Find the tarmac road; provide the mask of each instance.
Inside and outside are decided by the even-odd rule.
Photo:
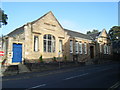
[[[10,76],[3,77],[2,82],[2,88],[22,88],[28,90],[30,90],[38,88],[104,88],[108,90],[111,90],[111,88],[116,88],[120,89],[120,62],[107,62],[107,63],[96,65],[91,65],[80,67],[76,67],[68,69],[60,69],[51,71],[39,72],[27,73],[18,75]]]

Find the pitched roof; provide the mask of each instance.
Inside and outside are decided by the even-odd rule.
[[[49,12],[45,14],[36,20],[35,20],[29,23],[33,24],[44,17],[48,14],[51,13],[54,17],[55,19],[58,23],[62,29],[63,29],[62,25],[61,25],[52,12],[53,11],[49,11]]]
[[[23,29],[24,26],[25,25],[22,26],[18,28],[17,28],[8,34],[6,35],[12,37],[14,35],[19,34],[24,32],[24,27]]]
[[[55,18],[55,19],[63,30],[63,27],[61,25],[52,12],[53,11],[49,11],[49,12],[45,14],[36,20],[35,20],[31,22],[26,23],[29,24],[27,23],[33,24],[44,17],[48,14],[51,13]],[[14,30],[8,34],[6,35],[11,36],[13,36],[15,34],[20,33],[24,31],[24,29],[21,30],[21,28],[22,28],[27,24],[24,24],[24,25]]]
[[[101,32],[96,32],[98,33],[87,34],[90,36],[95,40],[97,36],[98,37],[99,36]]]
[[[53,13],[50,11],[49,12],[45,14],[36,20],[35,20],[29,23],[33,24],[39,20],[44,17],[49,13]]]
[[[76,37],[85,39],[92,40],[92,39],[89,35],[78,32],[69,30],[67,29],[63,29],[68,32],[68,36],[69,35],[72,37]]]

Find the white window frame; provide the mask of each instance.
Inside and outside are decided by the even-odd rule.
[[[59,52],[62,53],[62,40],[59,40]]]
[[[73,53],[73,40],[70,40],[70,53]]]
[[[87,43],[84,43],[84,53],[87,54]]]
[[[46,34],[43,36],[43,44],[44,44],[43,47],[44,50],[42,51],[51,53],[55,52],[55,37],[54,36],[50,34]],[[52,38],[50,40],[48,37],[48,35]],[[48,42],[52,43],[51,44],[49,47]],[[44,37],[46,35],[46,40]],[[44,42],[46,42],[46,46],[44,43]],[[44,49],[45,47],[46,49],[47,50]],[[51,48],[50,49],[50,50],[47,49]]]
[[[35,35],[34,38],[34,50],[35,52],[39,51],[39,37]]]
[[[79,52],[79,44],[77,40],[75,43],[75,49],[77,55]]]
[[[79,53],[82,54],[82,44],[83,43],[79,42]]]
[[[107,54],[107,45],[105,43],[104,48],[104,54]]]

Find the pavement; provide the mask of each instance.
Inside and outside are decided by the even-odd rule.
[[[30,71],[24,64],[20,64],[18,66],[19,70],[19,74],[20,73],[30,72]]]
[[[66,64],[60,64],[60,66],[58,65],[41,65],[43,66],[38,65],[40,67],[37,67],[37,65],[33,65],[36,67],[31,68],[33,67],[31,66],[29,66],[31,70],[28,69],[25,65],[21,64],[20,63],[17,67],[17,65],[11,66],[7,69],[6,69],[5,73],[4,71],[2,75],[3,77],[6,76],[17,75],[22,73],[26,73],[39,72],[50,71],[62,69],[72,68],[80,66],[81,67],[85,66],[94,65],[93,63],[88,64],[87,62],[84,66],[84,64],[76,63],[70,63]],[[101,60],[105,62],[100,63],[98,64],[108,63],[106,62],[111,62],[111,60]],[[12,66],[12,71],[11,69]]]
[[[80,66],[76,67],[68,68],[64,68],[55,70],[39,72],[23,73],[16,75],[9,76],[5,76],[2,78],[3,88],[23,88],[29,90],[29,89],[44,88],[105,88],[110,90],[114,90],[112,89],[117,88],[119,90],[118,88],[120,87],[120,63],[118,62],[108,62],[106,63],[94,65],[89,65],[81,67]]]

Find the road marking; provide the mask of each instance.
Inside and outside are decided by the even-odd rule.
[[[36,86],[26,89],[27,90],[38,88],[44,86],[46,86],[46,84],[43,84]]]
[[[89,73],[84,73],[86,74],[82,74],[80,75],[74,76],[67,78],[63,79],[63,80],[67,80],[79,77],[87,75]]]
[[[109,68],[100,70],[98,71],[105,71],[113,68]]]
[[[116,83],[107,90],[110,90],[114,88],[116,88],[120,86],[120,81],[119,81]]]

